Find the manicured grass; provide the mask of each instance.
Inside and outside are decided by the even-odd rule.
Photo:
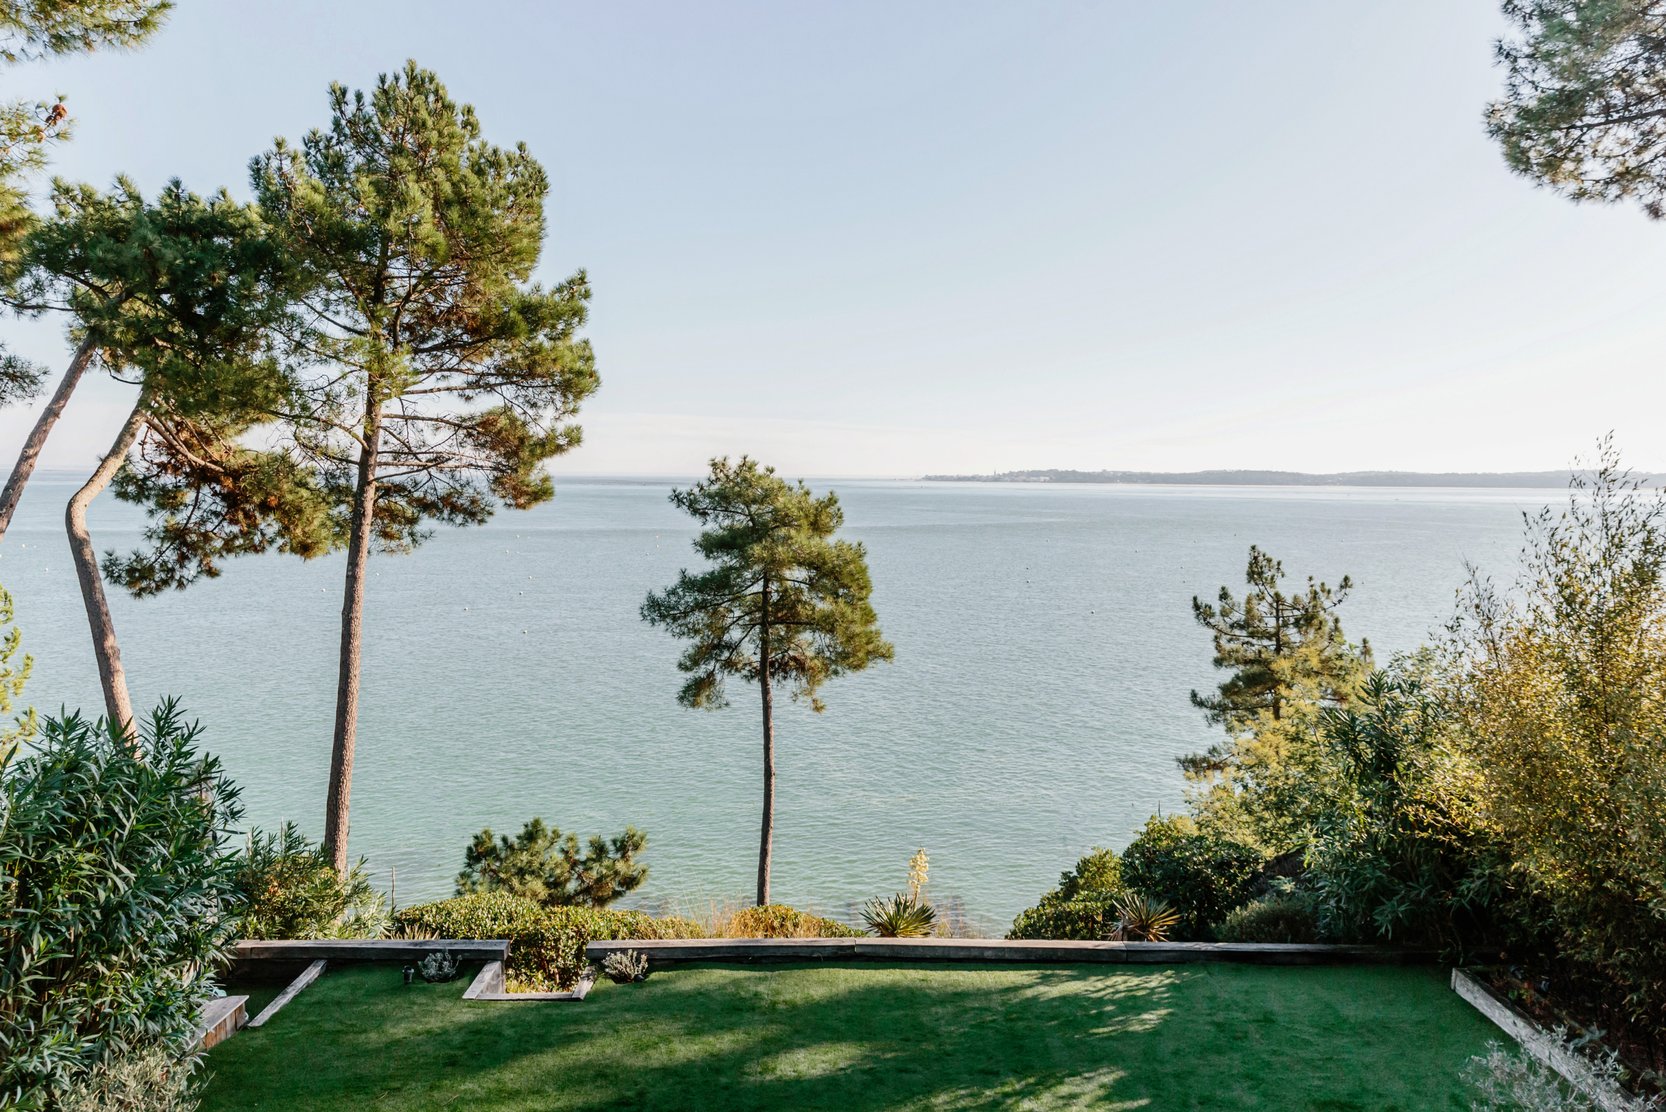
[[[1449,990],[1440,970],[1396,967],[1270,968],[1243,966],[1014,968],[853,965],[842,967],[703,967],[659,972],[641,986],[599,983],[584,1003],[467,1003],[460,998],[466,983],[402,986],[398,967],[368,966],[328,973],[262,1029],[242,1032],[211,1052],[207,1110],[467,1109],[496,1112],[553,1109],[913,1109],[1076,1108],[1166,1110],[1468,1110],[1462,1068],[1497,1032]]]

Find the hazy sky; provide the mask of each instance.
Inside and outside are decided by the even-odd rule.
[[[4,95],[66,94],[78,128],[55,171],[100,183],[125,170],[152,192],[171,177],[245,196],[248,158],[326,121],[328,81],[363,87],[412,56],[478,109],[490,139],[526,142],[552,177],[544,277],[587,268],[595,291],[590,329],[604,385],[584,412],[585,446],[556,464],[557,473],[694,473],[711,454],[749,452],[796,474],[889,475],[1023,468],[1533,469],[1562,466],[1611,428],[1635,465],[1665,468],[1666,232],[1632,209],[1575,206],[1510,175],[1482,130],[1483,107],[1501,84],[1489,51],[1501,26],[1494,0],[1139,3],[610,4],[181,0],[169,26],[144,50],[14,70]],[[85,466],[109,442],[123,400],[102,382],[79,398],[48,450],[47,466]],[[17,347],[60,366],[65,345],[55,329],[5,324]],[[0,445],[10,455],[32,413],[0,412]]]

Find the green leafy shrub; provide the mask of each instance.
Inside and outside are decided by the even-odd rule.
[[[863,932],[833,920],[812,915],[781,903],[748,907],[736,913],[729,920],[726,937],[788,938],[799,937],[861,937]]]
[[[1318,939],[1318,927],[1312,899],[1292,894],[1279,895],[1275,894],[1253,900],[1230,911],[1216,932],[1221,941],[1247,943],[1312,943]]]
[[[1096,848],[1079,859],[1074,868],[1061,873],[1058,887],[1043,895],[1037,906],[1020,913],[1006,937],[1013,939],[1109,940],[1114,938],[1119,918],[1115,907],[1116,899],[1124,893],[1121,865],[1115,853],[1107,849]]]
[[[479,832],[465,851],[465,867],[456,880],[458,895],[501,891],[550,906],[582,905],[602,907],[638,888],[647,879],[648,867],[636,859],[647,848],[646,836],[632,826],[610,840],[593,835],[582,849],[577,836],[546,825],[541,818],[532,818],[513,839],[506,835],[495,838],[490,827]]]
[[[1500,852],[1481,834],[1470,803],[1455,789],[1461,785],[1441,732],[1448,727],[1443,710],[1415,676],[1374,673],[1353,705],[1324,712],[1322,735],[1327,748],[1325,796],[1307,853],[1305,882],[1314,891],[1319,928],[1326,937],[1342,941],[1389,941],[1408,944],[1435,943],[1457,954],[1488,931],[1494,908],[1503,899],[1506,869]]]
[[[1122,855],[1122,880],[1139,894],[1167,901],[1179,915],[1178,937],[1185,939],[1205,939],[1232,909],[1252,897],[1263,867],[1263,856],[1256,849],[1215,834],[1203,832],[1186,816],[1152,817]]]
[[[914,893],[899,893],[889,900],[872,899],[863,909],[862,916],[869,932],[879,937],[894,938],[924,937],[932,933],[936,918],[935,908]]]
[[[237,883],[243,906],[238,937],[250,939],[378,938],[387,932],[388,920],[383,900],[370,883],[362,857],[343,882],[324,850],[308,840],[293,823],[285,823],[277,833],[252,832],[238,857]]]
[[[1038,906],[1021,912],[1006,937],[1012,939],[1088,940],[1115,940],[1118,936],[1120,913],[1117,906],[1120,893],[1093,893],[1070,900],[1044,899]]]
[[[190,1057],[199,1009],[214,994],[213,975],[233,937],[236,909],[235,861],[221,850],[241,815],[237,790],[223,774],[218,760],[199,752],[197,729],[184,724],[175,704],[168,701],[141,724],[133,747],[120,730],[73,715],[45,721],[29,754],[0,762],[0,1104],[51,1108],[67,1095],[98,1086],[93,1074],[133,1055],[159,1053],[181,1063]]]
[[[662,938],[660,923],[642,912],[580,907],[546,907],[526,898],[490,891],[403,909],[395,915],[396,928],[403,934],[459,939],[507,939],[511,944],[505,972],[515,989],[550,992],[572,987],[586,968],[584,949],[592,940],[638,940]],[[670,930],[680,929],[681,924],[673,921]]]

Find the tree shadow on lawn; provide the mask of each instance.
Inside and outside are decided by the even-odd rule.
[[[864,964],[832,967],[699,967],[659,973],[641,986],[600,985],[584,1005],[468,1003],[448,998],[422,1000],[337,981],[341,1005],[312,1010],[291,1032],[297,1042],[333,1045],[337,1065],[324,1072],[301,1071],[268,1102],[237,1103],[254,1073],[225,1060],[234,1089],[208,1108],[464,1108],[503,1112],[537,1109],[941,1109],[1048,1108],[1143,1109],[1462,1109],[1455,1083],[1414,1084],[1432,1061],[1399,1064],[1414,1083],[1396,1084],[1395,1059],[1427,1050],[1429,1040],[1361,1023],[1360,1007],[1394,1027],[1393,995],[1386,984],[1335,985],[1305,969],[1251,977],[1232,967],[1137,970],[1013,967],[955,968]],[[270,1057],[295,1069],[295,1057],[272,1044]]]

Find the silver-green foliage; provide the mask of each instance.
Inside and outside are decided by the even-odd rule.
[[[1472,1112],[1659,1112],[1666,1104],[1659,1099],[1630,1095],[1621,1086],[1622,1069],[1612,1050],[1592,1057],[1581,1054],[1581,1043],[1562,1031],[1563,1050],[1571,1057],[1576,1056],[1588,1064],[1586,1088],[1574,1089],[1548,1066],[1524,1052],[1507,1050],[1497,1042],[1488,1043],[1488,1054],[1471,1059],[1466,1077],[1478,1094],[1471,1104]]]
[[[203,1075],[196,1069],[200,1055],[194,1052],[182,1056],[173,1049],[157,1046],[100,1065],[65,1090],[55,1095],[54,1112],[193,1112],[198,1106]]]
[[[223,774],[218,760],[200,753],[197,727],[185,724],[175,704],[167,701],[142,724],[135,742],[104,721],[94,723],[75,715],[44,721],[37,743],[0,765],[0,1104],[51,1108],[62,1094],[84,1088],[92,1071],[155,1049],[184,1058],[194,1042],[196,1016],[214,989],[212,976],[234,934],[234,858],[222,849],[241,813],[237,790]]]

